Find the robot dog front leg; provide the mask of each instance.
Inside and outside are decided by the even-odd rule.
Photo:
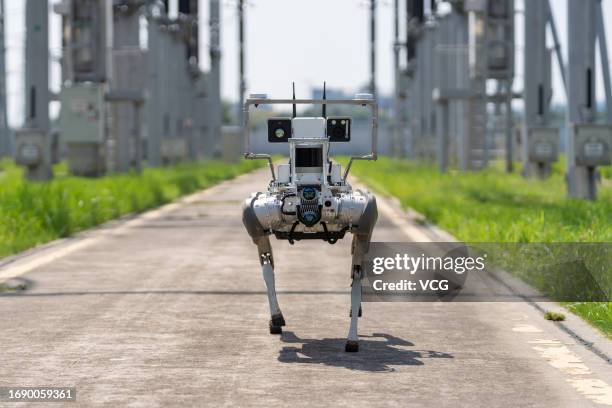
[[[345,352],[357,352],[359,349],[358,324],[358,319],[361,314],[361,305],[362,289],[361,285],[364,272],[362,268],[362,264],[363,258],[369,246],[370,235],[354,235],[352,246],[352,267],[351,276],[352,280],[351,287],[351,317],[349,331],[347,341],[345,348]],[[358,311],[356,314],[354,311]]]
[[[243,206],[243,223],[256,246],[257,246],[259,259],[262,269],[262,273],[267,289],[271,318],[269,325],[271,334],[280,334],[285,323],[284,319],[279,307],[276,295],[274,272],[274,261],[269,238],[269,233],[263,228],[256,215],[254,209],[254,203],[262,193],[258,193],[246,200]]]
[[[285,326],[285,322],[277,300],[275,285],[274,264],[271,246],[268,236],[263,236],[255,239],[258,249],[259,257],[262,268],[262,274],[266,285],[271,317],[269,325],[270,333],[273,334],[282,334],[282,326]]]

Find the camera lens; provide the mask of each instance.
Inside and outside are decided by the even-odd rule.
[[[345,129],[341,126],[335,126],[332,131],[332,134],[334,138],[343,138],[345,135]]]

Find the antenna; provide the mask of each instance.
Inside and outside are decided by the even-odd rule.
[[[292,82],[293,92],[293,99],[295,102],[296,97],[295,86],[295,82]],[[293,107],[293,117],[294,119],[297,115],[296,109],[296,105],[294,102]]]
[[[322,115],[325,119],[326,117],[326,103],[323,103],[322,106]],[[324,82],[323,91],[323,95],[322,99],[325,100],[326,100],[326,82]]]

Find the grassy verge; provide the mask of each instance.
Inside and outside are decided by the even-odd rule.
[[[552,177],[546,181],[526,180],[517,174],[505,174],[499,167],[476,173],[461,173],[452,171],[446,174],[440,174],[435,167],[411,162],[383,158],[376,162],[356,162],[353,167],[353,173],[378,192],[398,197],[403,206],[413,208],[424,215],[429,221],[438,225],[464,242],[612,242],[612,187],[601,188],[598,202],[589,202],[567,199],[564,181],[560,167],[556,168]],[[583,303],[565,303],[566,307],[612,337],[612,303]],[[606,178],[610,173],[608,168],[602,172]],[[604,181],[609,186],[610,179]]]
[[[0,163],[0,257],[9,255],[48,241],[69,236],[74,233],[126,214],[139,212],[165,204],[183,195],[188,194],[251,170],[262,165],[260,161],[245,161],[235,164],[228,164],[215,161],[185,164],[164,168],[146,169],[140,174],[135,173],[112,175],[95,179],[91,179],[68,176],[63,165],[56,167],[56,178],[48,183],[23,182],[22,170],[7,160]]]

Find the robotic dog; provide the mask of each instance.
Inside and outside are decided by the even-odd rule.
[[[346,181],[353,160],[376,160],[377,118],[377,104],[370,94],[358,94],[355,99],[332,100],[322,99],[309,99],[295,100],[295,89],[292,100],[272,100],[263,95],[251,95],[244,105],[244,127],[247,159],[267,159],[273,176],[266,192],[255,193],[245,201],[243,209],[243,223],[257,248],[267,291],[271,316],[269,327],[271,334],[280,334],[285,323],[276,297],[274,271],[274,260],[268,235],[274,234],[277,239],[288,240],[290,244],[303,239],[318,239],[334,244],[348,232],[353,233],[352,250],[351,320],[345,352],[357,352],[359,347],[357,330],[358,318],[361,314],[361,297],[362,261],[369,248],[372,232],[377,219],[377,209],[375,197],[369,193],[353,189]],[[369,106],[372,116],[371,136],[372,148],[369,155],[352,157],[343,176],[340,165],[330,161],[328,155],[330,143],[349,142],[351,134],[351,117],[326,117],[326,104]],[[278,176],[276,176],[270,155],[252,153],[250,148],[249,121],[249,108],[254,105],[293,104],[293,118],[272,118],[268,120],[268,141],[272,143],[289,143],[290,163],[278,165]],[[322,105],[323,117],[296,117],[296,104]]]

